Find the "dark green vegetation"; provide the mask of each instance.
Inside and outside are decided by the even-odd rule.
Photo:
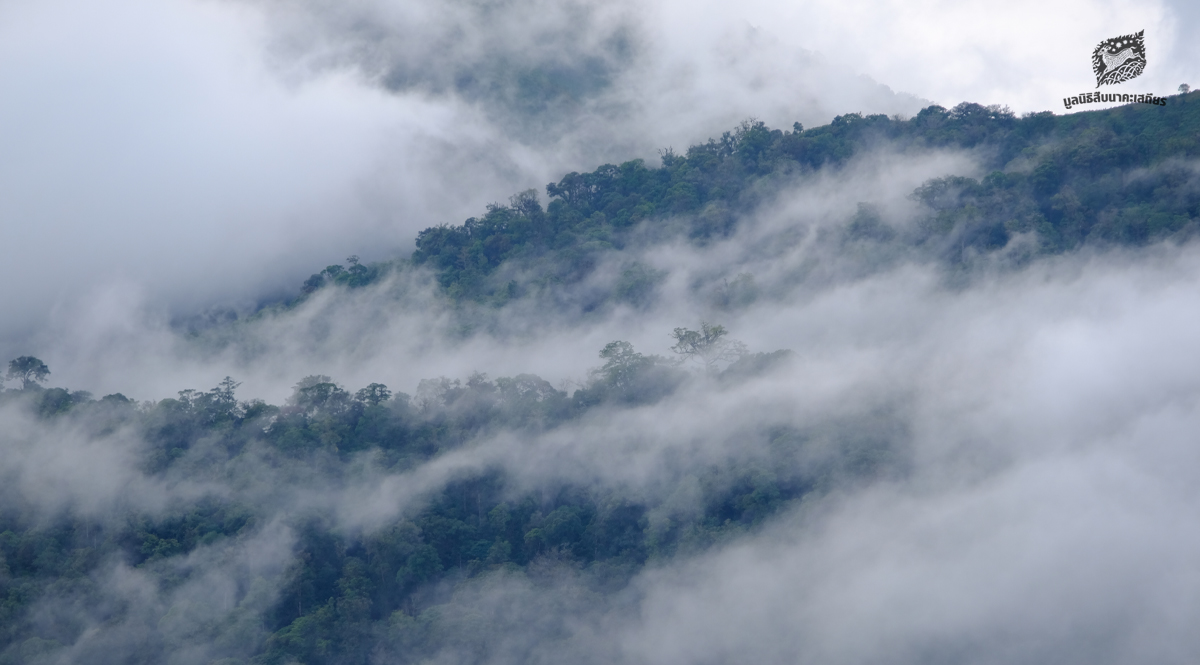
[[[39,359],[29,356],[22,356],[9,362],[7,371],[5,375],[5,380],[19,380],[22,384],[22,388],[27,389],[44,381],[50,373],[44,362]]]
[[[550,204],[543,209],[534,190],[524,192],[459,226],[440,225],[421,231],[410,263],[433,269],[442,288],[453,299],[503,304],[512,298],[585,279],[607,252],[624,248],[631,240],[682,235],[699,244],[730,235],[745,216],[773,198],[780,188],[821,170],[838,170],[858,155],[879,147],[908,154],[943,147],[975,150],[989,175],[980,180],[952,176],[930,180],[912,194],[924,207],[926,218],[916,233],[898,233],[878,221],[868,206],[846,224],[848,236],[909,247],[950,265],[967,263],[1004,249],[1013,237],[1026,237],[1027,253],[1060,253],[1086,245],[1140,245],[1170,237],[1186,238],[1195,232],[1200,203],[1194,168],[1184,161],[1200,157],[1200,95],[1171,96],[1165,107],[1137,105],[1057,117],[1048,111],[1018,118],[1003,108],[964,103],[949,110],[932,105],[910,120],[847,113],[824,127],[783,131],[752,121],[681,154],[664,151],[659,169],[636,160],[586,173],[571,173],[546,188]],[[646,304],[660,276],[643,265],[628,265],[610,297],[634,304]],[[325,282],[321,274],[309,279],[306,291]],[[352,285],[365,282],[338,274],[335,281]]]
[[[351,392],[324,375],[304,378],[282,406],[238,399],[231,378],[209,391],[182,390],[176,398],[138,404],[117,393],[97,400],[85,392],[42,387],[50,368],[30,355],[12,360],[4,377],[21,388],[0,392],[0,409],[14,433],[5,441],[16,469],[66,441],[101,447],[131,465],[116,498],[102,504],[41,501],[30,497],[72,494],[49,479],[36,488],[0,476],[0,663],[50,662],[95,627],[111,638],[88,662],[157,663],[196,649],[194,662],[365,663],[379,653],[389,662],[417,661],[453,650],[458,661],[484,660],[503,621],[485,617],[489,583],[570,590],[578,606],[599,606],[629,590],[633,575],[671,557],[686,556],[753,530],[779,511],[832,489],[904,471],[906,427],[886,410],[802,429],[764,421],[736,432],[737,456],[663,472],[665,489],[658,493],[588,479],[585,473],[535,476],[537,441],[582,436],[590,425],[623,421],[678,399],[694,386],[722,396],[787,360],[788,352],[750,354],[718,325],[698,329],[676,328],[672,348],[698,372],[616,341],[600,350],[601,365],[570,395],[536,376],[425,380],[414,396],[395,394],[378,382]],[[1193,234],[1200,209],[1195,160],[1200,154],[1200,97],[1172,97],[1166,107],[1134,106],[1062,117],[1046,113],[1017,118],[1002,109],[965,103],[951,110],[931,106],[909,121],[849,114],[824,127],[779,131],[754,121],[679,155],[667,150],[659,168],[637,161],[568,175],[547,187],[548,206],[526,191],[461,225],[422,230],[412,259],[368,265],[353,257],[308,278],[300,301],[330,285],[353,289],[379,282],[390,270],[430,270],[449,302],[498,306],[584,282],[610,254],[637,243],[684,239],[699,244],[718,242],[784,188],[820,172],[835,173],[874,148],[910,153],[942,148],[974,149],[989,174],[980,180],[951,176],[930,180],[912,192],[922,218],[913,228],[897,229],[865,203],[839,229],[840,242],[904,249],[911,255],[957,269],[1007,253],[1021,261],[1087,246],[1136,245]],[[609,301],[649,307],[664,274],[632,261],[588,307]],[[420,483],[438,463],[504,440],[530,446]],[[759,288],[747,273],[723,281],[712,297],[718,309],[754,301]],[[397,478],[414,492],[394,514],[367,501],[383,477]],[[285,551],[274,568],[249,555],[273,544]],[[152,581],[134,603],[125,566]],[[549,639],[568,631],[555,624],[523,633]],[[528,660],[534,644],[510,652],[513,663]]]
[[[748,530],[790,503],[845,479],[872,477],[895,466],[895,435],[839,437],[835,450],[814,456],[811,442],[827,435],[767,424],[745,434],[749,453],[739,462],[712,466],[695,478],[699,509],[674,515],[657,498],[602,485],[562,481],[524,490],[502,463],[458,474],[416,503],[416,507],[365,530],[339,526],[335,508],[320,502],[297,508],[305,490],[335,495],[360,482],[365,458],[380,472],[402,473],[494,434],[514,433],[528,440],[591,418],[618,418],[622,409],[645,407],[667,397],[687,381],[710,381],[724,391],[784,360],[786,353],[744,354],[720,374],[691,374],[672,362],[638,353],[625,341],[607,345],[588,384],[570,396],[535,376],[424,381],[415,399],[374,383],[352,393],[323,376],[306,377],[283,406],[238,401],[230,378],[208,391],[182,390],[177,398],[138,404],[118,394],[95,400],[85,393],[35,386],[0,393],[0,406],[42,423],[53,438],[81,433],[97,442],[134,438],[137,473],[166,483],[201,482],[220,488],[158,510],[128,507],[119,516],[40,512],[11,487],[0,492],[0,661],[14,664],[74,642],[90,624],[122,625],[131,609],[112,599],[106,576],[119,561],[154,575],[167,596],[204,574],[204,565],[183,561],[217,559],[228,548],[244,544],[276,517],[295,533],[292,564],[268,580],[245,571],[233,571],[226,620],[189,628],[188,637],[209,642],[213,658],[254,656],[254,662],[365,663],[372,650],[393,649],[401,660],[419,659],[447,646],[446,604],[478,579],[537,579],[556,569],[574,576],[582,592],[602,597],[625,586],[632,575],[653,561],[702,549]],[[157,616],[158,626],[135,645],[118,646],[100,662],[161,662],[182,646]],[[47,603],[89,609],[47,621]],[[685,353],[705,351],[702,334],[679,328],[677,336],[696,342]]]

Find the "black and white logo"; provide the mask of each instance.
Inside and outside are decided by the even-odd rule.
[[[1103,41],[1095,48],[1092,58],[1093,67],[1097,80],[1097,86],[1116,84],[1133,79],[1143,73],[1146,65],[1144,30],[1134,34],[1122,36]]]

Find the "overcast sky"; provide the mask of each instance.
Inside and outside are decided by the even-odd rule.
[[[811,127],[852,111],[912,114],[929,100],[949,107],[963,100],[1010,105],[1017,112],[1061,109],[1062,96],[1094,89],[1089,53],[1101,39],[1145,29],[1149,64],[1145,74],[1121,89],[1166,94],[1184,80],[1200,84],[1196,70],[1198,10],[1186,2],[1114,0],[922,1],[789,1],[609,3],[520,1],[504,3],[358,0],[332,4],[317,2],[150,0],[2,0],[0,8],[0,260],[8,279],[0,294],[0,352],[36,354],[39,336],[115,290],[166,317],[214,305],[249,306],[262,298],[294,290],[305,276],[352,253],[376,260],[408,252],[416,230],[438,223],[455,223],[522,189],[543,186],[564,173],[700,142],[752,115],[784,128],[797,119]],[[506,69],[547,71],[565,91],[557,103],[533,111],[486,86],[505,81]]]

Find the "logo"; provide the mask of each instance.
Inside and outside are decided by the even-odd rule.
[[[1135,34],[1121,36],[1103,41],[1093,51],[1092,59],[1093,69],[1096,76],[1097,86],[1118,84],[1132,79],[1142,74],[1146,66],[1146,59],[1144,41],[1144,29]]]
[[[1098,88],[1102,85],[1114,85],[1136,78],[1142,74],[1146,66],[1144,38],[1144,29],[1134,34],[1117,37],[1103,41],[1093,51],[1092,62]],[[1097,103],[1139,103],[1163,106],[1167,104],[1166,98],[1151,94],[1087,92],[1063,99],[1064,107],[1069,110],[1075,105]]]

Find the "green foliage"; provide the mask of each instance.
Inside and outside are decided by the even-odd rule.
[[[451,298],[501,304],[534,284],[568,284],[586,278],[606,253],[657,227],[700,244],[726,234],[779,187],[823,169],[836,169],[864,150],[886,143],[902,151],[944,147],[979,148],[990,174],[980,179],[951,176],[929,180],[912,193],[922,213],[915,232],[888,227],[880,211],[862,204],[836,236],[849,247],[904,245],[955,266],[1026,243],[1037,252],[1061,252],[1085,244],[1140,244],[1191,233],[1200,210],[1195,171],[1185,160],[1200,156],[1198,106],[1189,98],[1173,98],[1167,107],[1132,107],[1061,117],[1043,113],[1017,118],[1003,109],[972,104],[927,108],[909,121],[847,113],[825,127],[780,132],[754,120],[681,154],[666,150],[657,169],[637,160],[565,176],[547,187],[547,206],[528,190],[457,227],[440,226],[422,230],[411,262],[428,267]],[[324,375],[304,377],[283,406],[236,399],[237,382],[228,377],[212,389],[180,391],[176,398],[138,404],[117,393],[96,400],[83,391],[38,387],[50,370],[29,355],[11,361],[5,379],[21,381],[22,389],[0,392],[5,405],[96,438],[136,436],[146,444],[132,453],[155,487],[194,481],[194,495],[169,506],[127,509],[116,517],[93,518],[69,509],[36,518],[15,501],[0,509],[0,662],[53,661],[91,625],[119,625],[131,610],[102,597],[98,582],[118,561],[144,572],[166,589],[203,579],[198,560],[225,555],[222,547],[258,533],[277,515],[264,509],[255,493],[204,493],[206,478],[252,484],[251,475],[266,472],[316,485],[343,486],[368,467],[398,474],[494,434],[534,437],[577,420],[609,418],[666,398],[687,381],[706,381],[724,391],[787,362],[788,352],[750,354],[720,326],[702,322],[700,329],[675,328],[673,352],[706,368],[701,376],[619,340],[605,346],[587,383],[570,394],[531,374],[423,380],[413,398],[376,382],[351,391]],[[566,483],[534,489],[496,468],[464,469],[408,513],[363,530],[339,528],[331,514],[301,505],[281,519],[295,537],[292,562],[272,582],[239,576],[231,603],[242,623],[237,645],[213,642],[212,660],[252,657],[259,663],[367,663],[390,650],[400,660],[432,659],[449,643],[481,653],[487,646],[464,607],[489,580],[536,580],[547,571],[572,570],[583,598],[619,590],[642,568],[658,559],[696,552],[754,529],[779,511],[819,492],[904,470],[905,425],[884,411],[806,430],[769,424],[738,434],[740,457],[672,481],[686,501],[634,493],[625,488]],[[631,262],[616,270],[612,299],[636,307],[652,304],[662,273]],[[389,264],[365,266],[352,257],[309,278],[306,294],[329,285],[353,289],[380,280]],[[141,662],[166,662],[175,608],[163,608],[136,655]],[[751,274],[724,281],[712,298],[718,309],[745,307],[760,296]],[[86,621],[53,621],[44,612],[50,598],[67,599],[73,607],[102,608]]]
[[[43,361],[31,356],[21,356],[9,362],[5,377],[7,381],[17,380],[21,381],[23,390],[31,389],[46,379],[50,371]]]
[[[1087,244],[1141,245],[1170,236],[1186,237],[1194,233],[1200,216],[1200,194],[1196,187],[1196,172],[1182,160],[1199,156],[1200,107],[1181,97],[1166,107],[1140,108],[1134,106],[1055,118],[1053,128],[1042,142],[1026,146],[1013,162],[1025,164],[1023,168],[997,169],[980,181],[959,177],[937,178],[917,189],[912,195],[928,209],[920,242],[951,263],[961,263],[975,256],[1005,247],[1014,236],[1024,234],[1035,239],[1038,251],[1061,252]]]
[[[355,400],[371,406],[377,406],[391,398],[392,394],[385,385],[377,383],[373,383],[355,393]]]
[[[727,330],[722,325],[712,325],[702,321],[701,329],[697,331],[684,328],[675,328],[671,335],[676,342],[670,349],[681,356],[681,360],[699,363],[707,373],[714,373],[720,363],[733,363],[748,353],[746,346],[741,341],[727,339]]]
[[[614,297],[617,301],[627,303],[636,307],[644,308],[653,302],[656,289],[658,285],[666,276],[666,272],[654,269],[640,263],[633,263],[623,269],[615,288]]]
[[[619,489],[566,484],[536,491],[493,468],[465,473],[430,493],[420,509],[363,532],[347,532],[320,510],[299,508],[285,519],[295,538],[293,563],[270,584],[255,578],[236,579],[237,593],[224,602],[238,608],[227,621],[240,621],[239,641],[213,645],[217,658],[237,658],[252,650],[257,662],[366,663],[374,650],[395,639],[431,655],[453,632],[441,611],[446,585],[470,579],[563,566],[586,571],[588,593],[616,592],[648,561],[680,551],[694,551],[751,528],[816,486],[817,477],[786,461],[795,451],[775,446],[785,453],[743,469],[713,469],[699,479],[698,510],[661,519],[663,507]],[[586,386],[569,395],[530,373],[493,380],[478,372],[464,381],[441,378],[422,382],[415,399],[375,382],[351,394],[326,375],[305,376],[282,407],[236,399],[237,382],[227,377],[209,391],[183,390],[176,397],[139,405],[116,393],[97,400],[59,388],[6,392],[36,418],[65,420],[97,437],[137,435],[146,442],[138,462],[156,483],[185,476],[202,488],[206,479],[241,478],[269,467],[304,478],[335,480],[351,474],[363,453],[392,472],[402,471],[489,434],[508,431],[526,437],[564,425],[600,406],[609,411],[643,405],[668,396],[689,375],[660,357],[638,353],[631,344],[617,340],[605,346]],[[50,597],[70,597],[83,606],[100,607],[116,622],[128,608],[106,606],[96,579],[114,559],[146,572],[167,589],[195,581],[205,574],[201,561],[228,556],[227,545],[252,537],[279,515],[259,506],[261,488],[248,494],[203,493],[159,510],[127,509],[119,519],[81,517],[66,511],[46,521],[16,510],[0,509],[0,659],[15,663],[32,654],[50,654],[77,640],[87,625],[66,624],[48,630],[37,616],[38,603]],[[168,634],[186,608],[174,607],[158,620],[158,632],[138,649],[145,662],[160,661],[172,647]],[[725,329],[704,324],[702,333],[721,340]],[[221,632],[229,625],[188,628]]]
[[[604,365],[593,372],[590,384],[574,393],[573,401],[577,409],[585,409],[607,402],[619,404],[646,404],[655,402],[669,394],[683,381],[683,375],[659,356],[639,354],[629,342],[615,341],[606,345],[599,353],[599,357],[606,361]]]
[[[848,239],[914,245],[953,265],[1005,248],[1016,235],[1031,234],[1037,252],[1062,252],[1086,242],[1141,244],[1175,234],[1190,233],[1200,212],[1192,171],[1178,160],[1200,157],[1200,106],[1181,95],[1164,107],[1139,105],[1061,116],[1047,112],[1016,117],[1004,107],[963,103],[951,109],[931,105],[909,120],[851,113],[835,118],[831,124],[806,130],[796,122],[790,132],[771,129],[753,118],[717,138],[689,148],[683,156],[664,149],[660,168],[649,167],[641,160],[604,165],[589,173],[572,172],[545,188],[550,201],[544,210],[533,189],[514,196],[508,205],[489,205],[486,214],[458,226],[440,225],[420,231],[411,263],[432,268],[445,293],[453,299],[502,304],[526,289],[499,269],[507,262],[518,262],[532,284],[571,284],[590,275],[605,252],[626,247],[636,228],[680,232],[699,244],[732,233],[740,219],[771,199],[779,188],[822,170],[837,170],[861,152],[886,144],[900,152],[945,148],[975,148],[992,174],[980,181],[952,176],[931,181],[914,192],[914,198],[929,208],[921,236],[898,235],[867,205],[847,224]],[[661,275],[639,264],[625,267],[610,297],[639,306],[648,302]]]
[[[380,263],[365,265],[361,263],[358,256],[352,255],[346,259],[346,267],[336,264],[330,265],[321,271],[310,276],[302,285],[302,293],[308,295],[328,285],[338,285],[348,288],[359,288],[376,282],[387,273],[389,266],[385,263]]]
[[[296,539],[292,566],[278,574],[278,594],[257,592],[254,579],[239,580],[234,615],[246,621],[239,643],[213,644],[217,657],[237,658],[254,651],[256,662],[366,663],[377,649],[401,646],[414,656],[434,653],[463,630],[445,599],[445,590],[466,580],[525,571],[530,575],[558,566],[580,571],[587,594],[618,591],[647,561],[704,548],[743,533],[845,469],[827,465],[794,462],[811,434],[781,429],[762,455],[743,464],[713,469],[691,480],[698,489],[696,509],[682,514],[617,488],[564,485],[550,491],[532,491],[496,469],[484,469],[461,476],[431,494],[422,509],[361,533],[337,529],[328,515],[304,510],[287,519]],[[80,395],[66,410],[50,410],[27,393],[28,407],[43,418],[73,418],[92,425],[98,437],[119,429],[139,433],[147,442],[141,465],[156,478],[232,473],[260,458],[300,473],[337,478],[354,468],[356,455],[366,450],[388,468],[399,471],[458,447],[483,434],[507,430],[528,435],[560,426],[599,406],[611,409],[634,407],[667,396],[687,375],[661,358],[638,353],[628,342],[607,344],[588,384],[570,396],[531,374],[493,379],[478,373],[464,381],[439,379],[423,382],[415,400],[375,382],[351,394],[325,375],[305,376],[282,407],[236,400],[237,382],[227,378],[209,391],[183,390],[176,397],[140,407],[117,393],[96,401]],[[155,516],[132,510],[118,523],[62,515],[48,523],[0,511],[0,655],[14,663],[31,654],[49,654],[76,640],[85,625],[64,625],[48,631],[34,613],[38,602],[50,593],[72,595],[84,604],[102,604],[94,578],[115,557],[160,576],[162,584],[178,586],[204,570],[180,563],[256,533],[271,514],[237,497],[204,494]],[[171,645],[165,633],[176,619],[168,612],[139,653],[147,662],[163,659]],[[720,376],[764,372],[779,353],[745,357]],[[704,324],[699,335],[722,341],[725,329]],[[78,393],[52,388],[37,394],[72,400]],[[125,608],[106,609],[116,621]]]

